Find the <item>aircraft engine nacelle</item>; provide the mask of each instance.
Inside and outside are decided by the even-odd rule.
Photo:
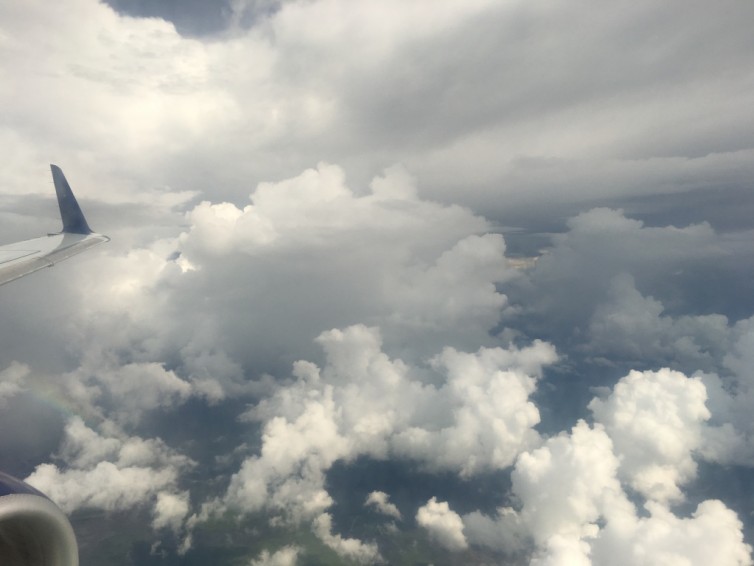
[[[78,550],[74,532],[65,514],[49,499],[43,494],[27,484],[0,471],[0,563],[4,566],[78,566]]]

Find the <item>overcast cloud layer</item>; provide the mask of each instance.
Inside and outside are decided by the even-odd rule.
[[[63,167],[92,226],[113,238],[107,245],[0,290],[0,427],[19,432],[0,441],[0,466],[46,492],[70,515],[87,564],[360,564],[383,563],[586,565],[750,565],[754,540],[754,428],[750,417],[754,401],[754,145],[752,4],[737,2],[592,2],[315,0],[206,2],[65,0],[0,3],[0,239],[8,243],[59,228],[47,163]]]

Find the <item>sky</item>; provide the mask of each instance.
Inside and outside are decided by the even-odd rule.
[[[0,2],[0,242],[13,242],[60,229],[48,164],[63,168],[92,227],[112,238],[106,245],[0,289],[0,429],[0,468],[43,490],[71,517],[83,564],[292,566],[322,564],[751,565],[754,537],[754,184],[754,35],[754,4],[736,1],[532,2],[520,0],[153,0]]]

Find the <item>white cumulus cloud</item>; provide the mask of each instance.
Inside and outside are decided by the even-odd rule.
[[[615,452],[620,458],[620,475],[634,489],[648,499],[664,502],[682,500],[681,486],[696,476],[695,452],[701,447],[703,426],[711,415],[705,404],[707,396],[705,387],[700,378],[689,378],[679,372],[664,369],[656,372],[631,372],[616,384],[611,395],[605,400],[595,399],[588,405],[596,420],[603,424],[613,443]]]
[[[382,558],[379,552],[377,545],[373,543],[365,543],[357,539],[351,538],[346,538],[332,532],[332,518],[328,513],[323,513],[314,519],[312,526],[312,530],[322,541],[326,545],[331,548],[338,554],[359,564],[374,564],[382,562]]]
[[[309,362],[298,362],[294,368],[295,381],[283,387],[246,414],[246,418],[264,422],[263,442],[260,455],[248,458],[232,479],[225,500],[230,507],[247,510],[272,507],[300,517],[311,516],[327,508],[333,501],[324,489],[324,474],[335,460],[364,455],[379,459],[397,457],[416,461],[429,470],[450,470],[464,476],[511,466],[518,453],[536,444],[539,438],[533,428],[539,421],[539,413],[529,398],[543,367],[557,360],[553,347],[540,342],[524,348],[483,348],[472,354],[448,348],[432,361],[432,383],[425,382],[426,368],[411,367],[398,359],[390,359],[382,350],[379,330],[360,325],[323,333],[318,340],[325,351],[327,363],[322,369]]]
[[[98,508],[110,511],[151,505],[155,517],[153,523],[154,528],[169,527],[177,531],[188,511],[188,493],[177,491],[177,483],[182,472],[193,465],[191,460],[171,449],[160,440],[126,436],[111,423],[104,422],[101,426],[104,430],[110,430],[111,434],[101,434],[85,425],[79,417],[73,417],[66,426],[60,457],[67,466],[44,463],[39,466],[24,480],[46,494],[67,513],[80,508]]]
[[[265,550],[256,558],[249,561],[249,566],[295,566],[298,562],[298,557],[300,553],[300,548],[295,546],[286,546],[272,553],[266,550]]]
[[[423,506],[418,509],[416,516],[417,524],[428,531],[429,535],[442,546],[452,551],[459,551],[467,548],[468,544],[463,531],[464,525],[460,516],[451,510],[447,502],[438,501],[434,496]]]
[[[527,537],[534,546],[531,563],[539,565],[613,565],[666,564],[703,565],[711,562],[733,566],[751,564],[751,547],[744,542],[742,524],[736,513],[717,500],[704,500],[690,517],[676,515],[667,505],[690,470],[688,452],[698,439],[699,423],[704,421],[703,386],[700,381],[666,370],[656,373],[633,373],[619,382],[608,401],[593,402],[592,408],[607,424],[589,425],[581,420],[569,434],[563,433],[546,441],[543,447],[520,455],[513,472],[513,490],[520,509],[502,508],[494,518],[476,512],[463,517],[471,542],[511,553],[525,554]],[[689,418],[691,443],[679,441],[680,449],[665,459],[652,450],[676,434],[682,434],[683,418]],[[645,496],[645,513],[639,513],[626,494],[626,487],[632,487]],[[656,439],[647,431],[639,432],[640,427],[656,419]],[[507,532],[507,549],[495,536]],[[629,438],[638,445],[628,450]]]

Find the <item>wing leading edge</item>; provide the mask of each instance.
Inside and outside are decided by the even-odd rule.
[[[109,237],[92,232],[61,169],[55,165],[50,165],[63,224],[62,232],[38,238],[0,246],[0,285],[4,284],[69,258],[97,244],[109,241]]]

